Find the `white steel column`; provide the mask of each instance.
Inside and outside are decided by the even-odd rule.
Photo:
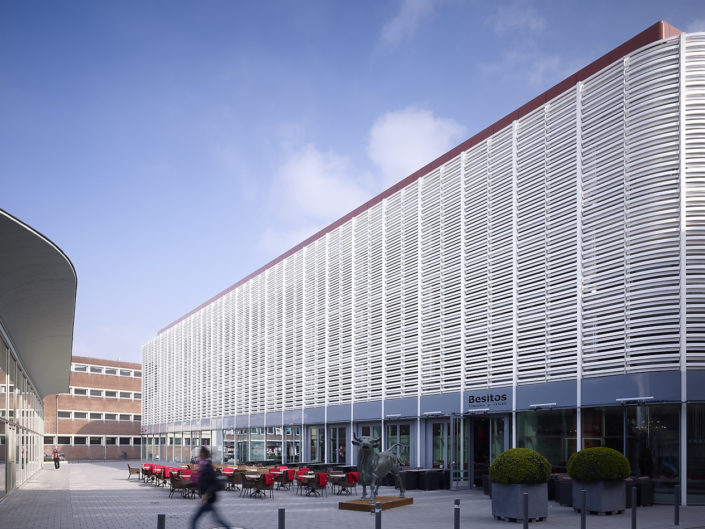
[[[325,292],[324,319],[324,345],[325,349],[324,360],[324,377],[326,381],[325,387],[329,387],[328,376],[329,378],[329,363],[328,359],[329,345],[329,333],[330,329],[329,318],[329,287],[328,289],[330,258],[329,254],[330,240],[330,232],[323,236],[324,243],[325,259],[323,287]],[[324,399],[324,427],[326,434],[328,431],[328,421],[327,417],[328,407],[328,392],[325,392]],[[329,451],[330,440],[324,445],[325,462],[330,464],[330,449]],[[320,285],[317,276],[316,281]],[[317,274],[319,273],[317,268]]]
[[[517,135],[518,121],[512,122],[512,232],[512,342],[513,357],[512,374],[512,383],[513,389],[512,394],[511,447],[516,448],[516,441],[517,437],[516,426],[516,399],[518,375],[518,316],[517,312],[518,308],[517,300],[518,280],[518,250],[517,246],[518,232],[518,185],[517,181],[518,177],[517,156]]]
[[[685,102],[686,92],[685,88],[686,78],[685,70],[686,64],[686,34],[681,34],[679,40],[680,50],[679,71],[679,173],[680,215],[680,304],[679,308],[680,314],[679,344],[680,350],[681,400],[680,435],[680,453],[679,476],[681,491],[681,504],[687,504],[687,472],[687,245],[687,223],[687,200],[685,146],[686,138],[685,130],[686,122],[685,116],[686,106]]]
[[[385,432],[385,408],[387,375],[386,371],[387,343],[386,334],[387,336],[387,329],[386,325],[387,321],[386,287],[387,279],[387,219],[388,199],[383,199],[382,204],[382,301],[382,320],[381,324],[382,328],[382,340],[381,344],[382,362],[382,378],[381,421],[381,446],[384,450],[386,437]]]
[[[422,368],[423,367],[422,360],[422,227],[421,200],[424,178],[423,176],[418,179],[417,190],[417,319],[417,414],[417,438],[416,442],[417,454],[417,466],[421,467],[421,441],[422,437],[421,430],[421,414]]]
[[[576,269],[577,273],[576,284],[576,361],[577,365],[576,380],[576,451],[582,450],[582,415],[581,411],[582,401],[582,96],[582,82],[577,82],[575,90],[576,96]]]
[[[460,395],[460,414],[459,425],[460,431],[458,436],[459,440],[458,477],[462,477],[462,470],[461,463],[467,464],[465,457],[465,449],[463,432],[464,420],[463,418],[466,378],[466,294],[465,230],[466,219],[465,214],[465,167],[466,151],[460,154],[460,198],[461,202],[460,207],[460,308],[460,367],[461,373],[460,382],[461,386]],[[454,457],[454,454],[452,454],[451,461]],[[471,480],[468,475],[468,482]]]
[[[347,441],[348,447],[347,453],[350,453],[350,460],[351,464],[356,464],[355,453],[353,449],[354,419],[355,394],[355,339],[356,335],[355,318],[355,300],[356,252],[355,240],[356,230],[356,221],[357,217],[353,217],[351,220],[351,300],[352,307],[351,318],[351,385],[350,408],[350,434]]]

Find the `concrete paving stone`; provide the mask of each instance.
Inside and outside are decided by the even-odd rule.
[[[168,499],[169,489],[143,483],[134,476],[129,481],[126,462],[86,462],[75,464],[63,464],[58,471],[48,464],[18,489],[10,493],[0,504],[0,529],[156,529],[158,513],[166,514],[166,529],[186,529],[190,527],[190,518],[198,505],[197,498],[185,499],[178,495]],[[286,508],[286,527],[293,529],[374,529],[375,516],[365,513],[337,510],[339,496],[309,497],[298,495],[292,491],[274,491],[273,498],[243,498],[236,492],[222,491],[216,504],[222,516],[236,528],[255,529],[276,529],[278,525],[278,508]],[[461,529],[503,528],[518,529],[522,524],[492,519],[490,499],[479,490],[441,491],[412,490],[406,494],[414,498],[414,505],[384,511],[382,515],[382,529],[453,528],[453,502],[456,497],[461,501]],[[673,529],[673,506],[652,506],[638,509],[638,529]],[[533,529],[580,528],[580,514],[549,501],[549,517],[544,521],[530,524]],[[609,516],[588,516],[587,529],[630,529],[631,515],[628,509],[624,514]],[[705,506],[691,506],[681,508],[681,529],[705,529]],[[199,520],[199,529],[212,529],[215,521],[208,514]],[[380,487],[380,495],[397,495],[393,487]]]

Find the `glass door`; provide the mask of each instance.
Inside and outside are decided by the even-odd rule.
[[[449,421],[445,421],[443,422],[434,422],[430,424],[431,436],[431,445],[430,443],[431,455],[430,460],[432,468],[439,468],[441,469],[448,468],[449,457],[448,456],[449,445],[448,441]]]
[[[329,463],[345,465],[346,461],[346,427],[329,427]]]

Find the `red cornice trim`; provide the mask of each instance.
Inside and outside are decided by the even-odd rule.
[[[604,68],[623,57],[648,44],[678,35],[682,32],[664,21],[659,21],[632,38],[588,65],[522,106],[436,159],[326,227],[200,305],[185,315],[165,327],[157,333],[160,334],[261,273],[368,209],[425,175],[443,165],[448,161],[524,116]]]

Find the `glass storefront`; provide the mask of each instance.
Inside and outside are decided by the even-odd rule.
[[[346,427],[329,427],[329,463],[334,464],[345,464],[346,460]]]
[[[16,361],[12,353],[3,340],[0,338],[0,497],[21,484],[40,468],[43,457],[41,446],[43,439],[43,404],[26,375]]]
[[[276,427],[268,426],[266,429],[266,460],[273,462],[281,462],[282,458],[282,427]]]
[[[567,410],[541,410],[522,412],[517,412],[516,416],[517,434],[517,447],[529,448],[540,452],[551,464],[555,472],[566,472],[568,459],[576,450],[577,439],[576,418],[577,413],[575,409]]]
[[[325,461],[325,428],[320,426],[314,426],[309,428],[310,450],[309,458],[310,462],[321,463]]]
[[[678,481],[680,457],[679,437],[680,425],[680,404],[665,404],[663,405],[618,406],[599,408],[587,408],[582,410],[583,436],[583,447],[606,446],[618,450],[628,458],[633,476],[651,478],[654,483],[654,502],[665,503],[672,501],[673,488]]]
[[[705,404],[699,403],[697,404],[688,404],[687,409],[687,483],[688,504],[705,504]]]
[[[284,463],[296,463],[301,462],[301,432],[302,430],[300,426],[284,426],[286,448],[285,449],[285,456]]]
[[[400,459],[403,466],[409,466],[410,464],[409,458],[411,449],[410,426],[409,424],[388,424],[386,425],[387,435],[387,448],[397,444],[399,445],[394,449],[396,454]]]
[[[448,441],[447,436],[448,424],[444,422],[442,423],[437,422],[431,424],[432,434],[432,468],[446,468],[447,462],[447,455],[446,453]]]

